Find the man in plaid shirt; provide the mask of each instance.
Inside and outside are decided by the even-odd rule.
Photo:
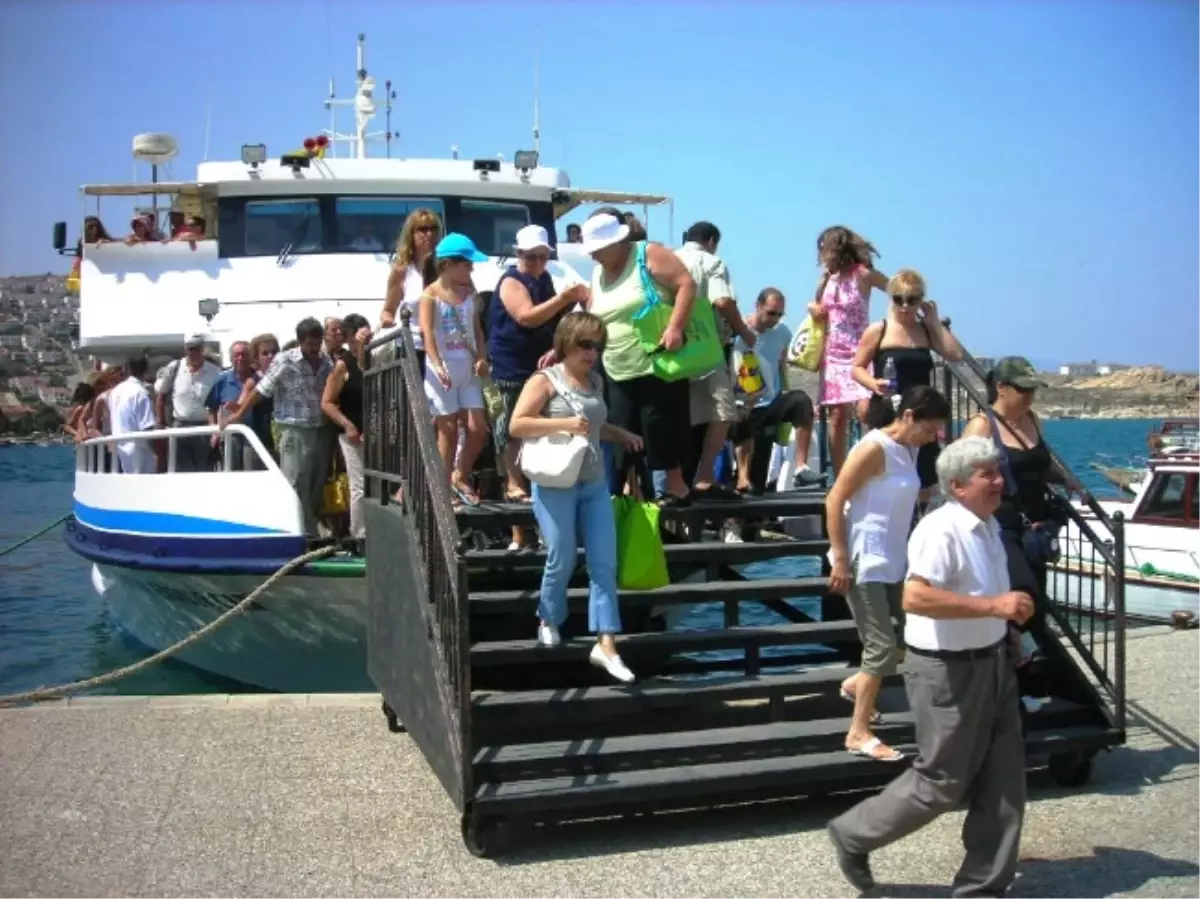
[[[317,518],[324,484],[331,462],[328,443],[324,438],[325,418],[320,406],[325,383],[333,368],[333,360],[322,352],[324,330],[320,322],[310,316],[296,326],[297,347],[278,354],[263,377],[248,395],[245,402],[231,413],[229,423],[240,421],[253,405],[264,397],[274,399],[274,420],[279,426],[278,452],[280,468],[295,490],[301,505],[306,533],[311,537],[317,536]]]

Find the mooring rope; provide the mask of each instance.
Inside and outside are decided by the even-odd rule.
[[[232,608],[185,638],[145,659],[100,675],[71,683],[50,687],[44,687],[25,692],[0,696],[0,707],[18,704],[45,701],[111,683],[150,667],[202,640],[248,608],[267,590],[282,578],[303,565],[330,555],[337,550],[337,546],[330,545],[308,552],[289,561]]]
[[[0,551],[0,559],[25,545],[48,533],[69,519],[73,513],[67,513],[39,530],[27,536],[16,543]]]

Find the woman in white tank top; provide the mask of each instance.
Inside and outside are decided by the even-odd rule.
[[[845,594],[863,646],[861,669],[841,684],[841,696],[854,703],[854,712],[845,744],[850,753],[885,761],[896,761],[904,757],[872,735],[871,726],[880,720],[874,706],[883,678],[895,673],[899,654],[898,633],[903,634],[902,596],[907,557],[907,543],[920,486],[916,462],[919,447],[935,439],[950,413],[948,401],[934,388],[923,385],[907,389],[899,399],[892,422],[867,433],[851,451],[826,499],[831,565],[830,592]]]
[[[389,274],[385,302],[380,318],[380,331],[395,328],[400,308],[408,308],[411,314],[410,330],[423,367],[423,347],[421,331],[418,325],[419,301],[425,287],[437,276],[434,267],[434,250],[442,232],[442,222],[432,209],[416,209],[407,217],[396,243],[392,268]]]

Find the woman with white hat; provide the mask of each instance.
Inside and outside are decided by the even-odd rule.
[[[667,351],[679,350],[696,295],[696,285],[682,261],[670,250],[656,243],[630,240],[630,227],[609,213],[593,214],[582,226],[582,248],[598,263],[592,275],[590,311],[604,321],[607,337],[603,363],[608,382],[609,422],[644,439],[646,464],[650,470],[666,472],[666,492],[659,500],[665,505],[686,504],[691,497],[681,469],[689,434],[689,381],[666,382],[655,375],[650,355],[644,349],[633,326],[634,316],[645,304],[646,297],[637,262],[643,254],[647,270],[672,312],[660,342]],[[648,472],[642,471],[644,492],[651,492]]]

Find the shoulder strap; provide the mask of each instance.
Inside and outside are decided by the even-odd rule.
[[[654,307],[662,302],[658,288],[648,267],[647,258],[647,251],[648,241],[639,241],[636,248],[635,261],[645,297],[645,303],[633,317],[638,320],[648,314]]]
[[[1004,476],[1006,487],[1010,495],[1017,498],[1017,486],[1011,470],[1009,452],[999,434],[1000,422],[998,418],[990,407],[985,406],[984,411],[990,422],[993,441],[1001,455],[1001,469]]]
[[[545,376],[554,390],[567,404],[578,417],[586,418],[583,408],[571,393],[555,368],[552,366],[540,371]]]
[[[877,357],[879,352],[882,347],[882,343],[885,335],[888,323],[887,316],[881,321],[881,329],[878,340],[876,344],[874,358]]]

